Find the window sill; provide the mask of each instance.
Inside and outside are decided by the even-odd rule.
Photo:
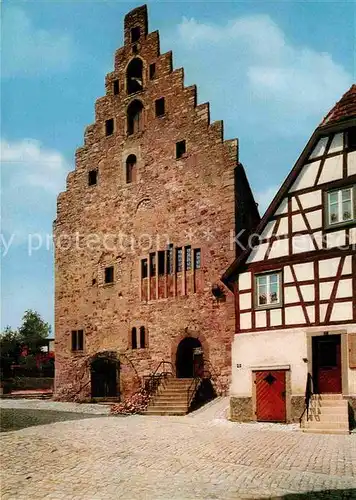
[[[351,227],[356,225],[356,219],[353,219],[353,220],[341,222],[330,225],[329,224],[325,226],[324,230],[326,231],[324,232],[330,232],[342,229],[345,229],[351,226]]]
[[[282,308],[283,306],[282,302],[277,304],[273,304],[259,305],[255,305],[254,309],[256,310],[254,311],[266,310]]]
[[[113,282],[111,283],[106,283],[102,284],[102,287],[105,288],[109,288],[114,286],[116,284]]]

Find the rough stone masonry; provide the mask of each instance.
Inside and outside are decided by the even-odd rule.
[[[224,140],[222,121],[210,123],[209,103],[197,104],[196,86],[185,87],[183,68],[173,70],[172,53],[160,54],[159,32],[148,33],[147,7],[143,6],[127,13],[124,23],[124,46],[115,52],[114,71],[106,76],[106,94],[95,103],[95,122],[86,128],[83,146],[76,150],[76,169],[68,175],[66,191],[59,194],[55,227],[55,335],[56,369],[55,389],[57,398],[86,400],[91,397],[128,396],[138,388],[144,376],[155,370],[162,359],[169,362],[173,375],[190,376],[178,363],[186,363],[190,356],[211,372],[219,392],[227,390],[231,369],[231,343],[235,329],[233,297],[218,279],[237,254],[232,235],[244,228],[247,232],[257,224],[259,215],[243,168],[238,159],[238,139]]]

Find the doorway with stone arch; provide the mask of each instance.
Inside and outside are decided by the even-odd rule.
[[[201,342],[197,338],[191,337],[184,337],[178,345],[176,353],[176,374],[177,378],[191,378],[203,375],[204,367],[203,348]]]

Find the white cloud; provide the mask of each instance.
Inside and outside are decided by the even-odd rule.
[[[51,222],[55,218],[56,204],[56,195],[65,188],[65,179],[70,166],[59,152],[44,148],[39,141],[29,139],[13,142],[1,139],[1,154],[2,208],[2,231],[8,235],[15,233],[16,237],[13,243],[22,243],[30,233],[51,234]]]
[[[1,73],[2,77],[23,76],[36,76],[46,74],[50,74],[68,69],[73,58],[74,52],[71,36],[53,31],[45,30],[36,28],[24,10],[18,7],[9,7],[3,10],[2,29],[2,40],[3,44],[2,53]]]
[[[297,129],[303,130],[307,122],[311,120],[316,124],[335,102],[348,88],[352,82],[352,76],[327,53],[318,52],[310,48],[296,45],[291,43],[277,24],[267,15],[253,15],[235,19],[224,26],[200,23],[194,19],[184,19],[178,27],[178,42],[196,63],[199,74],[208,70],[214,94],[214,101],[218,95],[233,114],[238,117],[242,110],[250,109],[245,122],[249,125],[255,123],[287,135],[293,135]]]

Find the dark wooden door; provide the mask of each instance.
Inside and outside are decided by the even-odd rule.
[[[319,393],[342,393],[341,360],[341,339],[340,335],[327,335],[329,336],[314,337],[312,342],[313,354],[313,374],[316,392]]]
[[[256,372],[256,377],[255,381],[256,387],[256,409],[257,421],[286,422],[286,406],[285,399],[286,389],[285,370],[274,370],[272,371],[262,371]]]

